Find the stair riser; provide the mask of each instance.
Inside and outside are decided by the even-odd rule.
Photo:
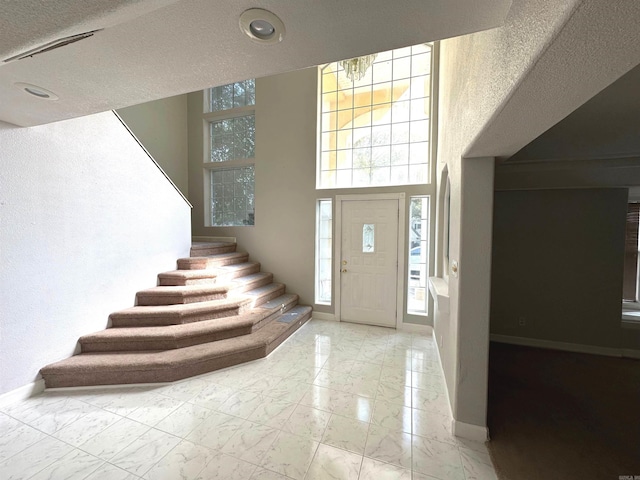
[[[284,294],[285,292],[285,287],[284,285],[274,291],[257,297],[251,297],[254,299],[253,306],[254,308],[259,306],[267,302]]]
[[[163,326],[183,324],[237,315],[246,310],[247,307],[238,306],[234,306],[230,308],[223,309],[186,316],[170,316],[162,317],[140,316],[129,316],[122,318],[111,316],[112,327],[134,327],[157,326]]]
[[[248,254],[244,255],[224,258],[218,258],[214,257],[210,258],[203,258],[195,257],[193,258],[179,259],[177,263],[178,270],[199,270],[210,269],[223,266],[244,263],[248,261]]]
[[[188,337],[181,339],[173,339],[150,341],[129,341],[117,340],[112,343],[108,342],[93,342],[87,343],[81,342],[81,349],[83,353],[96,352],[138,351],[148,351],[176,349],[205,343],[212,342],[249,334],[251,333],[251,328],[236,328],[210,334]]]
[[[246,283],[236,287],[232,288],[228,293],[229,296],[233,295],[238,294],[252,290],[269,284],[273,282],[273,275],[269,275],[262,278],[257,279],[249,283]]]
[[[296,296],[284,304],[284,308],[278,309],[260,321],[255,324],[252,329],[252,332],[255,332],[267,324],[273,319],[283,313],[287,312],[293,308],[298,304],[298,300],[297,296]]]
[[[177,286],[200,285],[212,285],[218,283],[216,275],[207,278],[187,279],[180,277],[172,277],[168,276],[164,277],[158,277],[158,286]]]
[[[290,328],[286,330],[278,337],[273,341],[268,344],[266,348],[266,355],[268,355],[300,328],[308,321],[311,319],[312,314],[311,310],[309,313],[303,316],[293,324]]]
[[[191,247],[190,252],[190,256],[194,257],[199,256],[204,256],[220,254],[225,253],[231,253],[236,251],[236,245],[228,245],[230,246],[212,247]]]
[[[255,264],[242,269],[240,269],[229,272],[222,270],[218,272],[218,283],[225,283],[233,280],[237,278],[253,274],[260,272],[261,264]]]
[[[174,295],[170,296],[166,295],[137,295],[137,306],[154,306],[167,305],[186,304],[223,299],[227,297],[227,295],[223,293],[212,293],[214,294],[196,295],[190,296]]]

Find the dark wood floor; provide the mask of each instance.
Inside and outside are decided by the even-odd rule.
[[[492,342],[490,350],[488,423],[491,437],[489,448],[500,480],[570,480],[607,479],[618,480],[620,476],[640,476],[640,361],[507,345]]]

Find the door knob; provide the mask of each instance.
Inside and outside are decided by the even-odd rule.
[[[342,273],[346,273],[347,271],[347,269],[342,269],[341,271]]]
[[[347,261],[345,260],[343,260],[342,263],[342,265],[347,265]]]

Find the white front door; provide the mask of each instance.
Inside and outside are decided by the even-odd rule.
[[[392,327],[396,326],[398,248],[398,229],[399,199],[382,199],[380,200],[345,200],[341,202],[341,229],[342,233],[340,267],[340,316],[342,321],[354,322]]]

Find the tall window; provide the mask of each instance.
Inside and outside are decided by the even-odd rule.
[[[255,82],[253,78],[244,81],[212,88],[205,91],[205,111],[204,115],[208,128],[208,151],[205,155],[204,166],[208,173],[208,194],[209,201],[208,224],[212,226],[229,226],[254,225],[255,218],[254,209],[255,115]]]
[[[337,61],[322,67],[321,89],[322,93],[320,155],[318,161],[317,188],[345,188],[429,183],[430,157],[431,55],[432,45],[425,44],[377,54],[375,61],[361,80],[350,81]]]
[[[331,276],[332,266],[332,199],[322,199],[317,201],[316,238],[316,286],[315,303],[320,304],[331,304],[332,292]]]
[[[428,315],[428,296],[427,291],[429,247],[429,197],[425,196],[411,197],[409,218],[410,226],[409,259],[408,293],[407,304],[407,312],[411,314]]]

